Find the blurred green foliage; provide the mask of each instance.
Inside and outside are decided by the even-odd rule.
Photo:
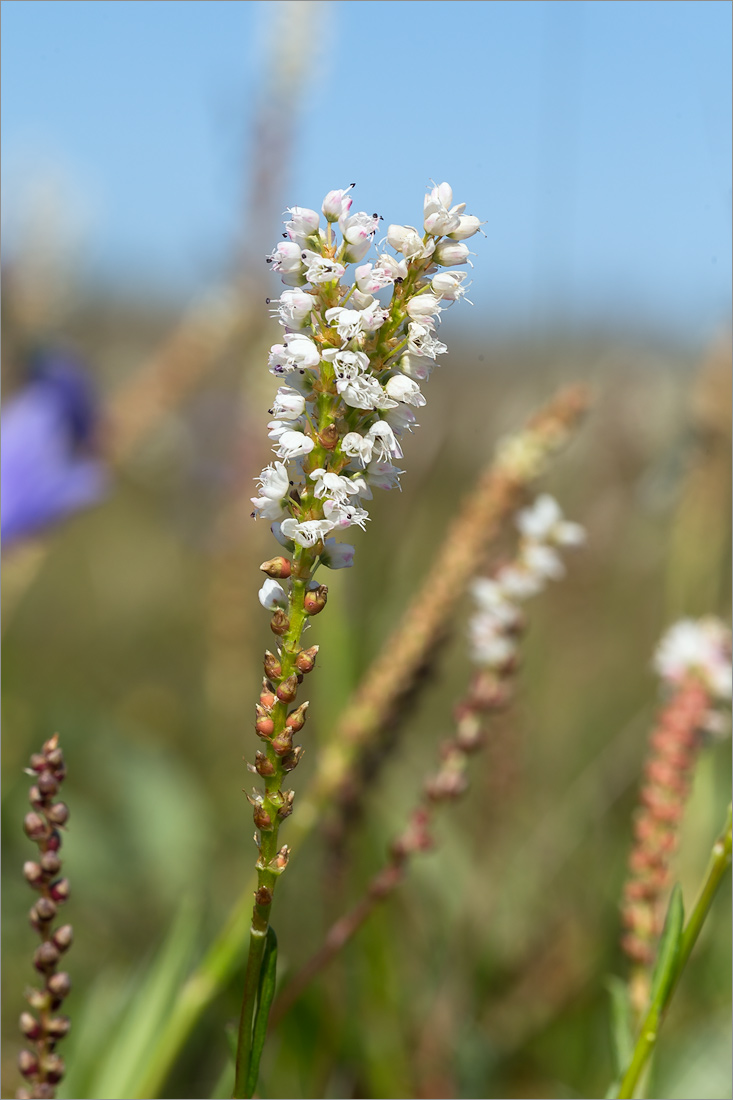
[[[569,562],[568,577],[533,603],[517,702],[486,755],[477,758],[469,795],[440,819],[437,849],[413,864],[407,883],[369,922],[291,1012],[264,1051],[260,1089],[263,1097],[602,1097],[612,1077],[608,974],[624,974],[617,907],[629,844],[636,787],[657,695],[649,658],[662,631],[679,616],[727,612],[730,560],[728,358],[721,348],[702,365],[693,353],[606,339],[571,344],[555,337],[535,344],[456,346],[432,380],[420,431],[408,440],[403,493],[378,494],[352,570],[333,575],[328,607],[310,632],[321,648],[295,789],[304,789],[352,688],[416,589],[458,504],[499,437],[514,430],[560,383],[582,378],[594,387],[594,410],[578,438],[544,482],[569,516],[588,527],[589,545]],[[51,533],[30,580],[9,554],[4,575],[4,1063],[5,1096],[17,1087],[15,1022],[31,972],[30,893],[19,870],[30,849],[20,827],[27,795],[26,759],[53,731],[60,731],[69,771],[65,792],[72,814],[63,852],[73,892],[66,913],[77,934],[69,962],[75,990],[67,1006],[75,1024],[65,1050],[71,1074],[60,1095],[126,1096],[124,1077],[155,1036],[152,1024],[249,880],[254,854],[250,811],[241,790],[252,785],[241,757],[253,755],[252,704],[259,686],[261,650],[272,641],[257,598],[258,564],[272,549],[267,526],[248,519],[251,480],[267,459],[264,425],[270,385],[261,344],[242,342],[205,380],[186,406],[169,411],[118,474],[110,500]],[[337,853],[319,828],[296,853],[278,891],[275,916],[282,978],[317,949],[330,922],[357,899],[416,797],[467,680],[462,606],[453,633],[371,778],[359,813]],[[730,902],[720,897],[678,992],[660,1044],[654,1096],[730,1097]],[[94,364],[108,395],[165,333],[166,316],[95,305],[77,316],[69,335]],[[721,739],[702,758],[675,868],[686,898],[692,900],[729,798],[730,742]],[[162,1096],[227,1095],[227,1024],[238,1017],[239,978],[217,998],[188,1041]],[[147,981],[112,1067],[104,1061],[127,1004]],[[19,363],[5,365],[12,388]]]

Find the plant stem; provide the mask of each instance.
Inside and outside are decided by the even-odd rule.
[[[630,1063],[622,1079],[617,1095],[618,1100],[631,1100],[642,1073],[655,1048],[661,1024],[677,984],[706,919],[722,880],[731,863],[731,807],[729,806],[725,827],[714,844],[706,876],[694,907],[682,933],[680,949],[674,977],[661,1004],[653,1003],[643,1021]]]

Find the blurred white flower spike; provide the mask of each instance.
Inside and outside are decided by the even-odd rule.
[[[692,675],[700,679],[715,701],[724,701],[732,698],[731,630],[713,616],[698,620],[684,619],[672,626],[661,640],[654,656],[654,667],[662,679],[671,686],[678,686]]]
[[[465,272],[439,270],[466,262],[470,253],[463,240],[480,230],[480,219],[464,213],[465,203],[453,204],[452,187],[443,182],[425,195],[423,233],[411,226],[388,225],[386,243],[399,255],[383,252],[370,262],[364,262],[382,220],[374,213],[352,212],[354,186],[329,192],[319,211],[298,205],[287,209],[286,236],[266,259],[287,286],[272,307],[285,331],[282,341],[272,345],[268,360],[269,371],[282,382],[272,405],[269,433],[278,461],[260,474],[260,494],[252,499],[255,516],[283,522],[277,532],[299,547],[316,553],[308,571],[320,565],[340,569],[353,563],[353,546],[341,553],[328,534],[356,525],[363,527],[368,515],[362,504],[372,498],[372,488],[398,488],[400,471],[392,462],[403,457],[400,436],[417,426],[414,410],[425,404],[421,386],[447,348],[434,332],[442,311],[464,295]],[[358,264],[351,287],[341,283],[349,264]]]

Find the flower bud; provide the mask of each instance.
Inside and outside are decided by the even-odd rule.
[[[299,672],[306,674],[314,669],[316,657],[319,651],[319,646],[315,645],[299,652],[295,660],[295,665]]]
[[[38,782],[38,788],[45,797],[53,796],[58,791],[58,783],[56,778],[51,771],[44,771],[39,775]]]
[[[53,900],[44,896],[39,898],[34,907],[35,913],[39,920],[44,921],[52,920],[56,916],[57,908]]]
[[[29,1078],[33,1076],[38,1072],[39,1064],[38,1060],[35,1054],[27,1050],[22,1050],[19,1055],[18,1060],[18,1066],[21,1074],[25,1077]]]
[[[277,556],[261,564],[259,568],[272,578],[288,578],[291,574],[291,564],[289,560],[282,556]]]
[[[54,933],[52,937],[53,942],[61,953],[68,950],[73,941],[73,929],[70,924],[66,924],[57,929]]]
[[[268,711],[275,705],[276,699],[272,686],[267,679],[263,679],[262,689],[260,694],[259,701],[260,706]]]
[[[39,864],[32,861],[26,861],[23,866],[23,875],[30,884],[35,886],[41,883],[43,879],[43,869]]]
[[[292,751],[292,746],[293,731],[290,727],[286,726],[284,730],[272,738],[271,745],[276,754],[281,757],[286,756]]]
[[[292,751],[282,758],[281,763],[283,771],[287,773],[295,769],[299,762],[304,750],[302,746],[297,746],[292,749]]]
[[[57,1016],[50,1019],[46,1026],[47,1033],[55,1039],[63,1038],[69,1032],[71,1025],[69,1018],[64,1016]]]
[[[56,747],[48,752],[46,755],[47,764],[56,772],[63,766],[63,751],[58,747]]]
[[[52,875],[58,873],[61,867],[61,861],[58,855],[55,851],[48,851],[43,854],[40,861],[40,866],[45,873]]]
[[[256,827],[262,831],[270,831],[273,826],[272,820],[269,814],[260,803],[254,806],[253,819]]]
[[[275,767],[263,752],[257,751],[255,759],[255,771],[262,777],[272,776],[275,772]]]
[[[47,766],[47,763],[45,754],[33,753],[30,759],[30,767],[34,772],[39,773],[46,770]]]
[[[265,674],[270,681],[279,679],[282,674],[282,669],[281,664],[277,657],[268,650],[265,650],[264,667]]]
[[[286,845],[284,845],[277,854],[274,861],[276,871],[281,871],[285,869],[289,860],[290,852],[290,848]]]
[[[480,227],[483,223],[475,216],[471,215],[460,215],[460,226],[446,235],[454,241],[462,241],[471,237],[479,231]]]
[[[48,1083],[55,1084],[59,1082],[63,1076],[65,1069],[65,1065],[63,1060],[59,1055],[54,1052],[50,1052],[43,1055],[40,1064],[40,1068]]]
[[[49,821],[56,825],[62,826],[67,822],[69,815],[69,810],[67,805],[61,801],[52,805],[47,812],[47,816]],[[59,843],[60,845],[60,836]]]
[[[409,299],[406,305],[406,310],[409,316],[414,320],[418,320],[435,316],[441,312],[441,308],[440,299],[432,294],[423,292]]]
[[[321,612],[326,605],[328,588],[323,585],[319,585],[315,590],[306,591],[304,599],[304,609],[307,614],[312,616]]]
[[[309,701],[304,701],[299,707],[288,715],[286,721],[286,728],[293,733],[299,732],[304,726],[306,718],[306,713],[309,706]]]
[[[298,683],[297,678],[295,674],[290,674],[278,687],[276,692],[277,698],[286,703],[290,703],[296,698]]]
[[[284,793],[284,798],[283,805],[278,810],[277,816],[282,820],[286,819],[293,812],[293,804],[295,795],[294,791],[290,790]]]
[[[286,634],[290,628],[290,623],[287,615],[282,608],[278,608],[273,615],[270,624],[271,630],[277,635],[282,636]]]
[[[39,787],[34,784],[29,790],[29,800],[34,809],[43,809],[46,800],[42,794]]]
[[[435,295],[448,301],[454,301],[460,298],[465,294],[465,290],[461,285],[466,277],[466,272],[455,273],[451,272],[439,272],[431,279],[431,287]]]
[[[43,1032],[39,1023],[31,1013],[25,1011],[21,1013],[19,1022],[20,1030],[28,1039],[33,1040],[38,1039]]]
[[[271,737],[274,731],[274,721],[266,709],[259,703],[255,706],[256,712],[256,716],[255,729],[259,736],[265,739]]]
[[[29,838],[33,840],[39,840],[46,834],[46,826],[42,818],[36,813],[31,812],[26,815],[24,819],[24,830]]]
[[[335,222],[348,213],[353,201],[348,193],[356,184],[351,184],[349,188],[330,191],[323,200],[322,209],[323,214],[329,222]]]
[[[470,251],[466,245],[458,241],[444,240],[437,244],[433,256],[434,261],[443,266],[453,266],[465,263],[470,255]]]
[[[41,944],[36,950],[33,957],[33,963],[37,970],[44,972],[53,969],[59,960],[60,956],[59,950],[50,940]]]
[[[70,888],[68,879],[62,878],[51,884],[50,892],[53,899],[58,902],[64,902],[68,899],[70,892]]]

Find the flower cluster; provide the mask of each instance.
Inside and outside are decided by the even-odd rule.
[[[479,609],[468,624],[474,661],[484,666],[500,668],[512,661],[516,653],[516,634],[522,620],[521,601],[542,592],[548,580],[560,579],[566,571],[557,549],[581,545],[585,538],[584,529],[578,524],[564,520],[558,503],[550,496],[544,493],[529,507],[519,512],[516,520],[521,539],[515,560],[500,568],[493,578],[478,578],[471,588]]]
[[[21,1030],[33,1049],[23,1049],[19,1057],[19,1067],[29,1086],[16,1093],[19,1098],[55,1097],[55,1086],[64,1074],[64,1062],[55,1051],[56,1043],[67,1034],[70,1024],[67,1017],[56,1013],[71,989],[69,974],[57,968],[61,958],[71,945],[73,935],[71,925],[54,926],[58,908],[69,896],[69,880],[59,876],[61,837],[59,830],[68,820],[68,806],[55,798],[66,773],[58,736],[54,735],[44,744],[42,752],[31,756],[29,773],[35,778],[28,797],[33,808],[24,819],[25,832],[39,847],[38,861],[27,861],[24,866],[25,879],[39,895],[30,911],[30,922],[42,941],[34,953],[33,962],[43,981],[42,989],[30,989],[26,994],[33,1012],[22,1012],[20,1019]]]
[[[284,547],[313,549],[318,563],[336,569],[352,565],[354,549],[337,543],[335,534],[355,525],[363,529],[369,515],[365,506],[374,488],[391,489],[399,484],[402,435],[417,426],[415,410],[426,403],[419,384],[427,379],[446,346],[435,335],[441,312],[465,294],[465,272],[446,270],[470,261],[466,240],[480,229],[478,218],[464,214],[465,204],[452,205],[452,189],[444,182],[425,195],[423,235],[411,226],[389,225],[385,241],[395,254],[383,250],[373,262],[364,262],[380,223],[379,216],[352,212],[351,188],[329,192],[322,205],[325,228],[317,211],[293,206],[284,239],[267,259],[288,287],[273,305],[286,334],[271,348],[269,370],[281,382],[272,406],[269,432],[276,458],[260,475],[254,515],[274,521],[273,531]],[[265,586],[260,598],[267,608],[278,598],[271,584]],[[348,264],[357,264],[351,287],[342,282]]]
[[[634,821],[634,843],[629,860],[629,876],[623,890],[622,919],[626,930],[621,944],[628,957],[641,969],[632,983],[632,998],[638,1012],[643,1010],[648,992],[648,968],[653,963],[663,920],[663,903],[670,879],[670,860],[677,846],[679,832],[704,732],[721,730],[722,713],[711,709],[731,697],[731,631],[711,616],[697,621],[684,619],[673,626],[662,639],[655,653],[654,664],[670,696],[652,731],[640,795],[640,805]]]

